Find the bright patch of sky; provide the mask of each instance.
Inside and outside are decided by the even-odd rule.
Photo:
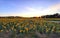
[[[27,17],[40,16],[49,14],[60,13],[60,0],[0,0],[0,16],[20,16]]]

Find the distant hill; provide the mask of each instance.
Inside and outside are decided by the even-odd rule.
[[[5,17],[0,16],[0,18],[22,18],[24,17],[16,16],[3,16]]]

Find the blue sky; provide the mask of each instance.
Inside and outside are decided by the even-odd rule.
[[[53,13],[59,12],[60,14],[60,0],[0,0],[0,16],[20,16],[27,17],[38,16],[50,14],[55,14]]]

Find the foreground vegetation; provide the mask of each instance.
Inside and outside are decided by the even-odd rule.
[[[60,23],[48,22],[46,21],[51,20],[60,20],[60,18],[50,18],[52,19],[48,18],[0,18],[0,38],[2,37],[5,38],[53,38],[53,33],[54,34],[57,36],[54,36],[54,37],[59,38],[60,38]]]

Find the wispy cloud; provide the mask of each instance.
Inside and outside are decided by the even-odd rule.
[[[40,16],[49,14],[60,13],[60,3],[56,3],[58,4],[52,5],[46,8],[42,7],[38,7],[38,9],[36,6],[36,8],[28,6],[23,9],[21,12],[19,9],[21,8],[17,8],[19,11],[17,12],[12,13],[14,12],[11,13],[13,14],[0,14],[0,16],[20,16],[27,17]],[[16,6],[15,5],[14,2],[12,5]]]
[[[52,14],[59,12],[60,14],[60,3],[50,6],[49,7],[42,10],[41,11],[42,7],[39,11],[39,9],[37,9],[30,7],[26,7],[26,12],[22,13],[21,16],[28,17],[39,16],[43,15]]]

